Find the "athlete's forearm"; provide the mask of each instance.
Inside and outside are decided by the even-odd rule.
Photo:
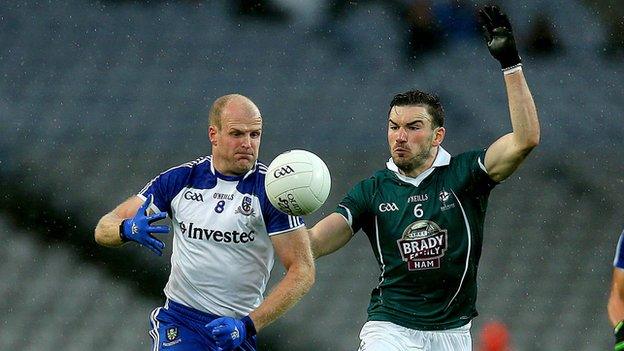
[[[610,294],[607,307],[609,318],[613,327],[619,322],[624,319],[624,270],[618,268],[614,268],[613,271],[612,281]]]
[[[318,223],[308,230],[308,234],[314,259],[317,259],[321,257],[332,253],[343,247],[350,240],[353,235],[351,228],[343,217],[337,213],[333,213],[318,222]]]
[[[104,246],[115,247],[119,246],[123,244],[119,232],[119,227],[123,219],[114,212],[110,212],[101,218],[97,225],[95,229],[95,239],[97,243]]]
[[[315,270],[313,260],[309,262],[300,262],[289,267],[286,274],[257,309],[249,314],[254,323],[256,330],[258,331],[273,322],[299,301],[310,289],[314,283],[315,275]]]
[[[522,70],[521,69],[511,73],[504,75],[508,99],[510,115],[513,131],[513,136],[516,147],[527,152],[539,144],[540,136],[540,129],[536,107]]]
[[[614,327],[620,321],[624,319],[624,306],[623,302],[618,295],[612,291],[609,299],[607,308],[608,312],[609,319],[611,323],[612,327]]]

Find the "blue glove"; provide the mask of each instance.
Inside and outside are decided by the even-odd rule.
[[[207,324],[206,325],[209,335],[213,340],[219,349],[219,351],[228,351],[233,350],[240,346],[243,343],[247,336],[252,336],[256,334],[255,327],[250,317],[247,316],[239,320],[231,317],[224,317],[218,318]]]
[[[166,213],[159,213],[148,216],[146,211],[153,200],[153,195],[149,195],[147,199],[139,209],[134,217],[126,219],[121,222],[119,230],[122,241],[134,241],[148,248],[160,256],[162,255],[162,250],[165,246],[163,242],[155,238],[150,234],[154,233],[168,233],[170,230],[169,226],[165,225],[161,225],[151,226],[151,223],[162,219],[166,217]]]

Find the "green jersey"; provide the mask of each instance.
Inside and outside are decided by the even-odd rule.
[[[435,330],[456,328],[466,324],[478,314],[475,307],[477,285],[476,280],[478,263],[481,254],[484,218],[490,191],[496,184],[486,172],[483,163],[485,150],[471,151],[453,157],[441,147],[432,167],[416,178],[405,177],[399,173],[397,167],[390,158],[386,169],[378,171],[371,177],[356,184],[341,202],[336,211],[346,218],[354,233],[361,229],[368,237],[381,271],[379,283],[373,290],[368,311],[368,320],[387,321],[406,327],[419,330]]]

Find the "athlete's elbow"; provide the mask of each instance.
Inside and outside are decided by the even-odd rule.
[[[526,157],[531,151],[539,145],[540,141],[540,137],[539,132],[527,136],[520,140],[516,142],[516,153],[522,158]]]
[[[102,246],[111,247],[117,246],[113,242],[112,244],[109,234],[107,234],[106,225],[102,223],[101,219],[96,226],[94,230],[94,239],[96,243]]]
[[[96,226],[95,230],[94,231],[94,239],[96,243],[102,246],[110,246],[102,230],[99,226]]]
[[[528,151],[526,152],[529,152],[539,145],[540,141],[540,135],[539,131],[535,133],[534,133],[527,138],[525,146]]]

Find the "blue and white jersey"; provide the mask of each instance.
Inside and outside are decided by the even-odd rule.
[[[209,156],[167,170],[148,183],[137,195],[144,199],[151,194],[155,197],[151,209],[156,212],[167,212],[173,223],[173,251],[171,259],[171,273],[164,291],[167,298],[198,310],[218,315],[240,318],[247,315],[261,303],[274,261],[274,250],[269,236],[288,232],[304,226],[302,218],[289,216],[277,210],[269,201],[265,194],[264,181],[267,167],[258,161],[252,170],[241,176],[226,176],[215,170]]]

